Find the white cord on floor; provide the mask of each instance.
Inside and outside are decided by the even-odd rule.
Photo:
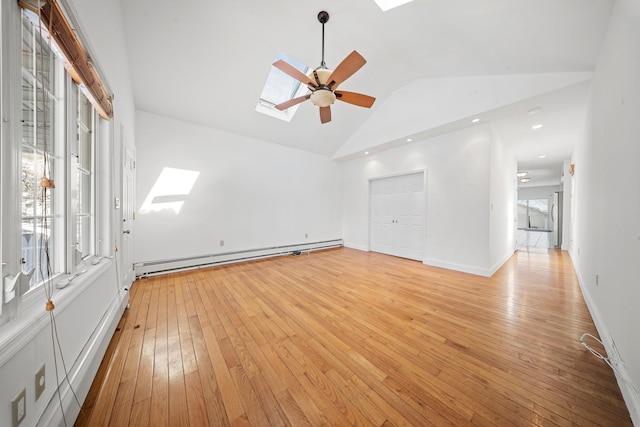
[[[581,345],[585,347],[588,351],[596,357],[605,361],[609,365],[616,375],[624,381],[630,388],[635,394],[638,399],[640,396],[637,389],[630,379],[620,371],[617,367],[617,362],[623,362],[619,359],[615,359],[604,355],[595,350],[584,341],[585,337],[589,337],[593,339],[597,342],[604,347],[603,342],[598,338],[588,333],[584,333],[580,338]]]

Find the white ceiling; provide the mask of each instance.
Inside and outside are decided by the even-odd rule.
[[[467,76],[484,76],[593,71],[614,0],[417,0],[383,13],[373,0],[326,0],[322,1],[264,0],[219,2],[210,0],[121,0],[136,107],[141,110],[250,137],[331,156],[399,89],[418,79]],[[530,185],[544,185],[559,182],[561,160],[569,158],[583,117],[588,87],[587,81],[487,112],[486,117],[503,140],[512,145],[521,169],[528,170],[533,178]],[[320,124],[318,110],[309,102],[303,103],[290,123],[255,112],[255,107],[277,50],[282,50],[315,69],[321,62],[321,24],[316,20],[319,10],[328,10],[331,19],[325,26],[325,62],[332,69],[354,48],[368,60],[367,65],[340,86],[344,90],[364,93],[378,98],[371,110],[339,102],[332,106],[333,120],[327,124]],[[535,120],[545,126],[535,132],[530,129]],[[533,107],[542,107],[537,115],[526,114]]]

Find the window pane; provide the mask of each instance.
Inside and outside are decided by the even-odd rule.
[[[54,91],[44,94],[42,89],[38,88],[36,92],[37,106],[37,115],[36,119],[37,127],[37,138],[36,143],[38,148],[43,152],[46,150],[50,155],[54,155],[54,141],[56,117],[55,112],[57,102]],[[44,100],[46,97],[46,111],[44,108],[45,103]]]
[[[92,164],[91,133],[86,129],[81,128],[79,131],[79,159],[80,163],[79,166],[86,171],[91,171],[92,167],[91,162]]]
[[[78,216],[77,221],[77,235],[80,237],[76,244],[77,256],[76,262],[80,261],[85,257],[92,254],[91,241],[91,232],[92,222],[90,216]]]
[[[268,77],[260,97],[261,100],[273,105],[276,105],[286,101],[292,99],[297,92],[300,86],[300,82],[276,68],[271,67]],[[304,74],[307,73],[308,67],[304,64],[283,52],[278,50],[274,62],[281,59],[293,66]]]
[[[38,166],[41,162],[40,156],[35,153],[33,149],[23,147],[22,156],[22,216],[33,216],[35,213],[35,208],[37,197],[37,188],[36,177],[38,174]]]
[[[31,220],[22,220],[22,268],[26,273],[35,267],[35,272],[31,280],[32,286],[47,277],[47,251],[52,258],[53,251],[47,249],[52,248],[55,242],[53,241],[49,221],[44,222],[33,219]],[[51,258],[51,266],[55,264]]]
[[[93,109],[92,105],[86,96],[81,92],[81,96],[79,96],[78,117],[79,123],[82,123],[86,129],[92,128],[91,127]]]
[[[79,214],[84,214],[88,215],[92,213],[91,204],[91,176],[87,173],[80,171],[78,175],[78,202],[77,206]]]
[[[94,169],[94,132],[94,108],[81,90],[76,86],[73,91],[77,99],[77,114],[76,121],[77,133],[76,154],[77,158],[75,176],[73,196],[77,199],[73,201],[76,211],[76,245],[75,260],[77,264],[85,257],[94,253],[94,216],[94,181],[93,177]]]
[[[34,78],[23,73],[22,88],[22,144],[28,144],[35,145],[35,131],[34,133],[36,119],[34,113],[35,85]]]
[[[22,58],[23,69],[33,71],[35,67],[34,65],[35,61],[35,52],[34,43],[35,45],[33,30],[33,26],[30,20],[25,16],[23,16],[22,23],[23,27],[22,31],[23,35]]]

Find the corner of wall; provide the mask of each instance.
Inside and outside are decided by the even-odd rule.
[[[493,273],[491,269],[456,263],[449,262],[445,262],[433,259],[424,259],[423,264],[434,267],[442,268],[455,271],[486,277],[491,277]]]

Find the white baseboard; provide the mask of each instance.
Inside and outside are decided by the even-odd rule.
[[[111,339],[124,311],[129,303],[129,293],[123,289],[114,299],[101,321],[98,328],[94,332],[69,372],[69,380],[78,399],[82,405],[88,393]],[[60,408],[60,402],[57,392],[53,394],[48,404],[40,417],[37,425],[48,426],[56,426],[73,425],[79,414],[80,410],[68,382],[64,381],[60,386],[60,397],[64,411],[64,418]]]
[[[284,245],[260,248],[246,249],[235,251],[201,255],[174,259],[146,261],[136,263],[135,268],[136,276],[141,277],[166,274],[234,263],[243,262],[267,258],[320,250],[332,248],[342,247],[343,243],[342,239],[327,240]]]
[[[516,250],[511,250],[513,251],[508,251],[504,256],[493,265],[489,271],[489,277],[493,276],[514,254]]]
[[[569,251],[584,299],[598,332],[599,337],[605,348],[607,355],[615,355],[612,336],[601,316],[596,304],[584,284],[577,261],[574,257],[572,251]],[[616,373],[616,379],[630,414],[632,421],[635,426],[640,426],[640,398],[629,385]],[[617,368],[623,376],[630,378],[625,366],[618,366]]]
[[[367,245],[354,244],[349,242],[344,242],[344,247],[345,247],[366,252],[369,252]]]
[[[493,273],[492,273],[491,269],[484,268],[462,264],[441,261],[433,259],[426,259],[422,262],[426,265],[457,271],[486,277],[490,277]]]

